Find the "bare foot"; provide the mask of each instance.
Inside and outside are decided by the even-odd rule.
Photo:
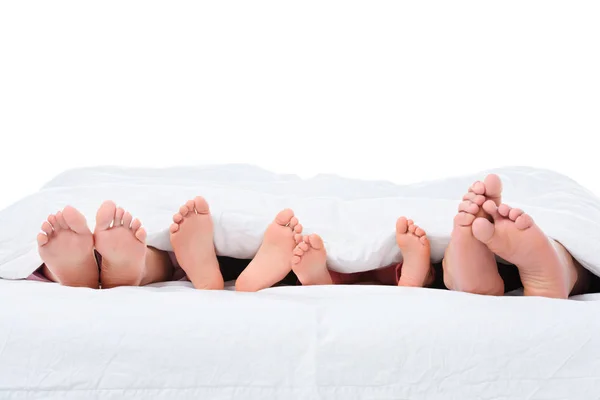
[[[476,218],[492,218],[480,208],[487,199],[493,204],[500,204],[501,199],[502,185],[498,176],[490,173],[483,182],[475,182],[463,198],[463,202],[459,206],[459,212],[454,220],[454,227],[449,245],[443,258],[444,283],[449,289],[453,290],[479,294],[494,295],[504,295],[504,282],[499,274],[495,257],[492,251],[473,236],[472,225]]]
[[[120,286],[139,286],[144,278],[145,268],[146,244],[145,245],[146,231],[141,227],[141,223],[138,219],[134,220],[129,212],[125,212],[122,208],[117,208],[114,202],[106,201],[100,207],[96,216],[96,225],[94,233],[94,238],[96,249],[102,257],[100,271],[101,288],[110,288]]]
[[[49,216],[47,221],[43,223],[41,228],[44,233],[38,234],[37,238],[39,254],[44,264],[44,273],[49,279],[66,286],[88,287],[97,289],[99,285],[99,272],[94,253],[94,243],[92,234],[83,215],[73,207],[68,206],[61,212]]]
[[[295,274],[302,285],[329,285],[333,283],[326,264],[327,256],[323,241],[320,236],[316,234],[308,236],[304,236],[293,251],[292,264],[292,269]]]
[[[265,232],[263,242],[252,262],[249,264],[236,281],[236,290],[241,291],[248,291],[252,292],[267,288],[282,280],[291,270],[291,266],[292,254],[295,247],[301,240],[302,227],[291,209],[286,209],[278,213],[273,223],[271,223]]]
[[[572,257],[563,246],[547,237],[528,214],[519,209],[511,208],[505,204],[498,206],[492,201],[486,201],[482,207],[493,219],[493,223],[483,218],[477,218],[472,227],[473,235],[493,252],[507,261],[517,266],[524,288],[524,294],[528,296],[541,296],[557,298],[567,298],[576,284],[578,276],[578,267]]]
[[[178,262],[196,289],[207,289],[218,290],[224,288],[224,283],[215,251],[213,238],[214,232],[213,223],[208,204],[203,197],[197,197],[193,200],[190,200],[180,208],[179,212],[174,215],[173,219],[174,223],[170,227],[171,234],[170,239]]]
[[[403,262],[398,286],[402,286],[423,287],[431,283],[433,276],[431,272],[430,247],[429,241],[424,230],[414,224],[413,220],[408,220],[404,217],[400,217],[397,221],[396,226],[396,240],[403,256]]]

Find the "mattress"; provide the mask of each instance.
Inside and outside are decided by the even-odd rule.
[[[519,297],[490,297],[430,289],[363,286],[279,287],[253,293],[193,290],[189,283],[175,282],[148,287],[101,290],[70,288],[44,282],[0,280],[0,399],[430,399],[599,399],[600,395],[600,304],[597,295],[583,296],[574,301]]]

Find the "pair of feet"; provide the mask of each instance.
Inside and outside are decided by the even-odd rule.
[[[83,215],[72,207],[68,206],[63,210],[50,216],[42,225],[42,231],[37,238],[40,256],[44,262],[44,273],[49,279],[67,286],[74,286],[96,288],[100,286],[107,288],[128,284],[139,285],[143,281],[144,264],[146,249],[145,243],[146,233],[140,221],[121,208],[117,208],[113,202],[107,201],[97,211],[95,231],[91,232]],[[100,254],[100,269],[98,265],[94,250]]]
[[[511,207],[502,203],[502,182],[496,174],[489,174],[483,182],[478,181],[471,186],[459,206],[459,212],[455,218],[451,240],[443,260],[444,282],[449,289],[473,293],[491,295],[502,295],[504,291],[504,283],[498,272],[496,256],[517,267],[523,284],[525,295],[559,298],[567,298],[575,289],[578,282],[584,284],[586,272],[561,244],[547,237],[530,216],[520,209]]]

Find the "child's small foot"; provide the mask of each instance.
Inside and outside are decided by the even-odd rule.
[[[563,246],[547,237],[528,214],[519,209],[509,207],[505,203],[498,206],[492,201],[486,201],[482,207],[493,219],[493,223],[483,218],[476,218],[472,228],[474,237],[486,245],[494,253],[511,263],[517,266],[524,288],[524,295],[560,298],[567,298],[578,280],[578,267],[576,262]]]
[[[101,271],[100,276],[102,288],[111,288],[119,286],[139,286],[144,278],[146,249],[146,231],[141,227],[141,223],[138,219],[134,220],[129,212],[125,212],[122,208],[117,208],[114,202],[106,201],[100,207],[96,216],[96,227],[94,233],[94,238],[96,249],[101,256]]]
[[[291,209],[286,209],[278,213],[273,223],[271,223],[265,232],[263,242],[252,262],[249,264],[236,281],[236,290],[253,292],[270,287],[284,278],[291,270],[291,264],[292,254],[295,247],[301,240],[302,227]]]
[[[326,264],[327,256],[323,241],[320,236],[316,234],[303,237],[294,250],[292,260],[292,269],[295,274],[302,285],[325,285],[332,284],[332,280]]]
[[[94,243],[92,234],[83,215],[73,207],[68,206],[61,212],[49,216],[47,221],[43,223],[41,228],[44,233],[40,233],[37,238],[39,254],[44,264],[44,273],[49,279],[67,286],[87,287],[97,289],[99,285],[99,272],[94,253]]]
[[[473,236],[472,227],[473,221],[477,218],[492,218],[480,208],[487,199],[499,204],[501,197],[502,185],[498,175],[490,174],[485,178],[484,182],[475,182],[469,189],[459,206],[459,211],[454,220],[454,228],[451,235],[451,239],[443,259],[444,283],[451,290],[490,295],[502,295],[504,291],[504,283],[499,274],[495,257],[493,253]]]
[[[403,256],[403,262],[398,286],[404,286],[423,287],[431,283],[432,277],[431,271],[430,250],[430,244],[427,238],[425,231],[416,225],[412,220],[408,220],[404,217],[400,217],[397,221],[396,228],[396,240]]]
[[[180,208],[179,212],[174,215],[170,230],[171,234],[170,238],[177,261],[185,272],[195,288],[217,290],[225,288],[215,250],[213,238],[214,234],[213,223],[208,204],[203,197],[197,197],[193,200],[190,200]]]

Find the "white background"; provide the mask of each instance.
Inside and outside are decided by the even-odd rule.
[[[293,172],[308,177],[321,172],[368,179],[384,179],[406,183],[509,165],[529,165],[559,170],[600,194],[597,140],[600,126],[600,2],[542,1],[465,2],[319,1],[218,1],[214,2],[130,1],[17,1],[0,3],[0,209],[39,188],[47,179],[68,168],[98,165],[153,166],[231,162],[256,164],[280,172]]]

